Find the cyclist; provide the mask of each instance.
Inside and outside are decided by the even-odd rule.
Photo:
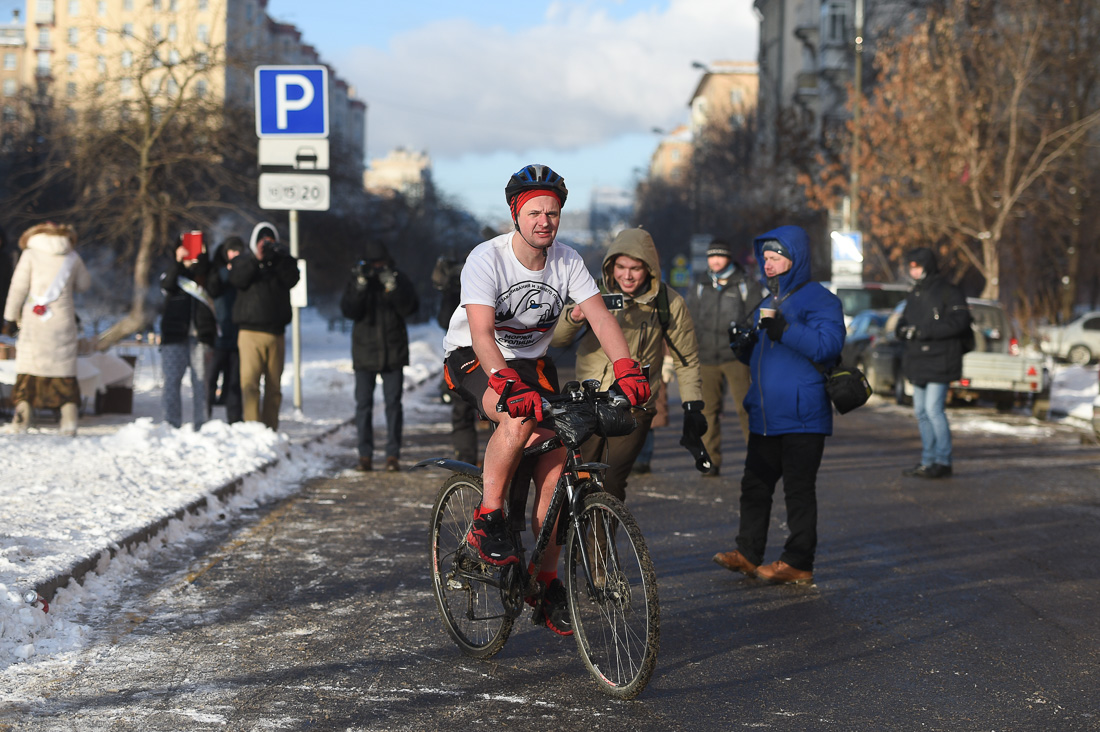
[[[563,178],[547,166],[534,164],[526,166],[511,176],[504,190],[515,230],[479,244],[469,255],[461,273],[461,303],[452,316],[445,339],[445,376],[449,386],[497,424],[485,449],[483,464],[483,495],[467,539],[483,560],[500,568],[520,561],[502,511],[508,488],[526,446],[553,434],[536,426],[542,418],[542,395],[558,393],[556,368],[546,355],[557,321],[568,299],[575,300],[614,366],[615,387],[636,406],[650,399],[650,387],[638,363],[631,358],[627,343],[614,317],[608,312],[598,288],[577,251],[555,240],[567,191]],[[535,610],[547,627],[562,635],[572,634],[563,584],[557,577],[558,546],[552,541],[543,556],[538,578],[546,589]],[[564,462],[564,448],[541,455],[534,468],[536,496],[532,514],[532,531],[537,535]],[[498,413],[495,407],[507,388],[507,411]]]

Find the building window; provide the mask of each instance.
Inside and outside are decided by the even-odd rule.
[[[208,10],[208,0],[198,0],[198,11],[204,11]]]
[[[152,35],[154,40],[161,40],[163,36],[161,24],[157,23],[152,25]]]
[[[848,0],[830,0],[822,6],[822,24],[821,35],[823,44],[832,45],[841,45],[847,43],[848,30],[849,4]]]
[[[102,74],[106,74],[107,70],[106,58],[102,55],[98,55],[96,59],[96,63],[97,71]]]
[[[176,23],[171,23],[168,27],[167,37],[169,41],[174,42],[178,39],[178,31]]]
[[[76,97],[77,91],[77,86],[75,82],[68,82],[66,85],[66,95],[68,98],[72,98]]]
[[[178,84],[174,78],[168,78],[166,86],[166,92],[168,96],[173,97],[178,96],[179,88]]]
[[[16,69],[17,63],[17,57],[15,53],[11,52],[6,52],[4,55],[3,69],[8,70],[12,70]]]
[[[14,122],[16,119],[16,113],[14,108],[10,106],[5,106],[3,109],[3,122]]]
[[[40,27],[38,30],[38,48],[47,49],[51,47],[50,40],[50,27]],[[71,33],[69,37],[72,37]]]
[[[206,97],[208,89],[207,88],[207,82],[201,79],[196,81],[195,86],[195,96],[201,99]]]
[[[169,10],[172,12],[176,12],[178,8],[178,4],[177,0],[169,0]]]
[[[169,52],[169,63],[172,65],[178,65],[181,59],[180,52],[176,49],[171,49]]]
[[[132,91],[133,87],[133,83],[132,79],[128,78],[124,78],[120,80],[119,90],[121,94],[125,95],[129,95]]]
[[[71,16],[75,16],[79,15],[79,0],[69,0],[68,5],[68,14]]]
[[[17,82],[13,79],[6,79],[3,83],[3,94],[8,97],[15,96],[17,92]]]
[[[97,5],[97,14],[100,16],[105,16],[107,13],[107,7],[106,0],[98,0]]]
[[[106,45],[107,39],[107,33],[106,29],[101,27],[97,29],[96,34],[96,38],[97,44],[102,46]]]
[[[153,0],[152,5],[154,11],[162,11],[162,0]]]
[[[134,11],[134,0],[124,0],[123,7],[123,11]]]
[[[77,54],[73,53],[69,53],[66,58],[68,70],[71,72],[75,72],[78,68],[78,59]]]
[[[133,63],[133,55],[132,51],[126,50],[122,52],[120,59],[121,65],[125,68],[130,68]]]
[[[122,27],[122,34],[124,38],[131,38],[134,36],[132,23],[124,23]]]
[[[199,24],[197,27],[197,31],[198,41],[203,44],[209,44],[209,27],[205,24]]]

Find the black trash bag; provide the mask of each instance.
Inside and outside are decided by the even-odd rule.
[[[596,434],[602,437],[613,437],[630,435],[637,427],[637,421],[628,408],[615,407],[605,403],[596,403],[596,409],[597,421]]]
[[[559,411],[552,415],[553,430],[562,438],[565,445],[570,448],[577,448],[591,436],[597,429],[597,418],[596,411],[593,405],[587,402],[570,402],[567,408]]]

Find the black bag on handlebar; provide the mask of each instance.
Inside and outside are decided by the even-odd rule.
[[[556,410],[551,419],[555,432],[568,448],[577,448],[591,436],[597,429],[597,417],[596,410],[593,404],[586,402],[570,402],[565,409]]]
[[[637,426],[637,421],[628,409],[619,408],[605,403],[596,403],[597,426],[594,433],[602,437],[612,437],[623,436],[631,434]]]

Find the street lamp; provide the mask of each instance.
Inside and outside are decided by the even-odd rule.
[[[862,62],[863,44],[864,0],[855,0],[855,43],[854,78],[852,157],[850,167],[850,199],[849,222],[848,231],[859,231],[859,206],[860,184],[859,178],[860,136],[859,126],[860,120],[862,89]]]

